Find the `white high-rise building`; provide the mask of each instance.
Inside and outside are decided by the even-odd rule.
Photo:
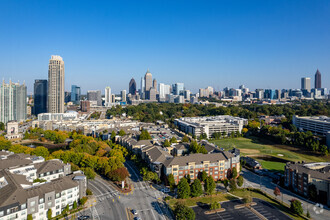
[[[161,99],[165,99],[167,94],[168,95],[169,95],[171,91],[169,90],[171,90],[171,86],[169,85],[167,85],[163,83],[159,83],[159,98]]]
[[[152,75],[149,71],[149,68],[146,73],[144,78],[145,82],[145,89],[144,87],[145,91],[143,92],[149,91],[153,86]]]
[[[64,72],[64,63],[63,58],[57,55],[52,55],[50,61],[49,59],[48,81],[48,112],[51,113],[64,113],[64,77],[65,77]]]
[[[121,96],[122,102],[126,102],[126,90],[122,90],[121,92]]]
[[[2,85],[0,85],[0,122],[7,123],[8,121],[15,120],[19,122],[25,120],[27,116],[27,89],[24,82],[21,86],[19,83],[15,83],[9,82],[11,83],[7,84],[3,81]]]
[[[110,87],[106,87],[105,90],[105,105],[107,105],[107,103],[112,103],[111,88]]]

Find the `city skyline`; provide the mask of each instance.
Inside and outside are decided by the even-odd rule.
[[[228,86],[236,88],[243,83],[251,89],[264,88],[280,89],[285,88],[300,88],[300,77],[310,77],[313,85],[315,70],[319,69],[322,74],[322,87],[330,87],[329,40],[330,32],[327,28],[330,20],[330,1],[280,1],[274,2],[258,1],[249,2],[239,1],[225,2],[211,1],[207,4],[195,1],[183,2],[144,2],[124,4],[116,2],[100,2],[96,4],[82,1],[78,4],[70,4],[63,1],[54,3],[49,8],[49,2],[38,1],[33,4],[17,1],[0,2],[0,7],[6,9],[0,16],[7,23],[0,23],[0,27],[3,34],[0,38],[4,44],[0,53],[1,74],[5,80],[25,81],[30,95],[33,91],[34,79],[47,79],[47,62],[51,54],[58,54],[66,60],[65,90],[70,91],[71,85],[80,85],[83,95],[89,90],[102,90],[109,85],[115,94],[119,94],[122,89],[128,90],[128,82],[132,77],[138,81],[148,68],[159,83],[171,84],[177,82],[184,82],[187,89],[195,93],[201,88],[211,86],[218,90]],[[62,27],[50,37],[51,27],[49,23],[51,17]],[[14,10],[25,19],[15,16]],[[81,65],[85,58],[89,61]]]

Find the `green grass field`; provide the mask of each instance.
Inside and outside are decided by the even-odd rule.
[[[275,172],[277,171],[284,172],[284,169],[285,163],[279,162],[269,161],[258,159],[256,160],[261,164],[264,169],[268,169],[270,171]]]
[[[226,150],[231,149],[235,147],[241,150],[241,155],[243,156],[248,155],[252,156],[267,155],[276,157],[292,161],[301,161],[303,160],[309,162],[313,162],[328,161],[330,160],[330,156],[315,155],[311,152],[307,151],[307,152],[295,147],[283,145],[276,144],[268,140],[264,139],[260,139],[256,137],[251,137],[247,138],[241,137],[239,138],[230,138],[218,140],[212,140],[209,142],[215,143],[218,147],[223,148]]]

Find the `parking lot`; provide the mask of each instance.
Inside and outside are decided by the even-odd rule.
[[[216,219],[225,220],[233,220],[235,219],[254,220],[259,218],[250,210],[248,208],[234,209],[234,206],[243,203],[239,200],[230,201],[221,203],[221,207],[226,209],[226,211],[218,213],[206,215],[204,212],[209,210],[208,205],[200,205],[193,208],[196,214],[196,220],[206,220],[204,219],[213,220],[218,220]],[[258,204],[252,207],[256,210],[266,218],[272,220],[290,220],[290,218],[272,206],[268,203],[262,200],[258,199],[254,199],[252,200]]]

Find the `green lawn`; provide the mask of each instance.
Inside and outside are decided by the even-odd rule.
[[[271,161],[267,161],[259,159],[256,160],[260,163],[261,163],[262,167],[263,168],[273,172],[278,171],[284,172],[284,169],[285,163]]]
[[[177,202],[181,202],[190,207],[191,206],[195,206],[199,203],[210,204],[211,202],[218,201],[225,201],[237,199],[237,198],[232,196],[228,194],[220,193],[209,196],[207,196],[197,197],[185,199],[175,199],[175,198],[168,201],[168,204],[173,208],[176,203]]]
[[[239,138],[230,138],[218,140],[211,140],[210,142],[214,143],[221,148],[223,148],[226,150],[231,149],[235,147],[241,150],[241,155],[245,156],[246,155],[252,155],[256,156],[261,155],[267,155],[276,157],[281,158],[292,161],[308,161],[312,162],[313,161],[317,162],[324,161],[329,161],[330,156],[327,157],[319,155],[315,155],[311,152],[305,152],[297,148],[291,146],[283,145],[276,144],[266,139],[260,139],[256,137],[251,137],[247,138],[241,137]]]

